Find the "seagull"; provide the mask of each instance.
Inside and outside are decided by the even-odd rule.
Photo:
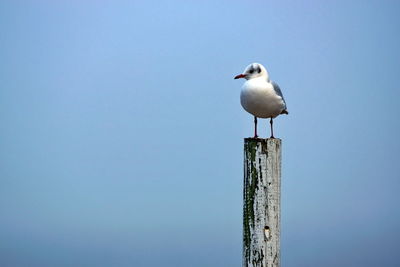
[[[270,118],[271,138],[274,138],[273,129],[273,118],[275,118],[281,114],[288,114],[286,103],[280,88],[277,83],[270,81],[268,73],[264,66],[258,63],[253,63],[248,65],[242,74],[235,76],[234,79],[245,78],[247,81],[243,84],[240,97],[242,107],[248,112],[254,116],[254,121],[255,127],[254,134],[254,138],[258,138],[257,131],[257,118]]]

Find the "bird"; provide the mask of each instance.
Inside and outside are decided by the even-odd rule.
[[[257,118],[270,118],[271,138],[275,138],[273,131],[273,119],[282,114],[289,114],[286,103],[279,85],[275,82],[270,80],[268,71],[266,69],[261,63],[252,63],[246,67],[243,73],[235,76],[234,79],[238,79],[242,78],[246,79],[242,87],[240,97],[241,105],[246,111],[254,116],[254,138],[258,138],[257,131]]]

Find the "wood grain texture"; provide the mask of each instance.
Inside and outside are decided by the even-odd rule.
[[[253,138],[246,138],[244,145],[244,186],[243,195],[244,199],[243,212],[243,266],[259,266],[261,267],[280,266],[280,202],[281,197],[280,193],[281,189],[281,140],[272,138],[265,139]]]

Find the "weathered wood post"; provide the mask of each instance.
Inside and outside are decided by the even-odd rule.
[[[280,211],[281,169],[281,140],[272,138],[265,139],[253,138],[246,138],[244,144],[244,188],[243,192],[244,196],[243,211],[243,266],[280,267]]]

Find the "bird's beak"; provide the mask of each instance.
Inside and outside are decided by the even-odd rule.
[[[236,76],[235,75],[234,79],[244,78],[247,76],[244,74],[240,74]]]

